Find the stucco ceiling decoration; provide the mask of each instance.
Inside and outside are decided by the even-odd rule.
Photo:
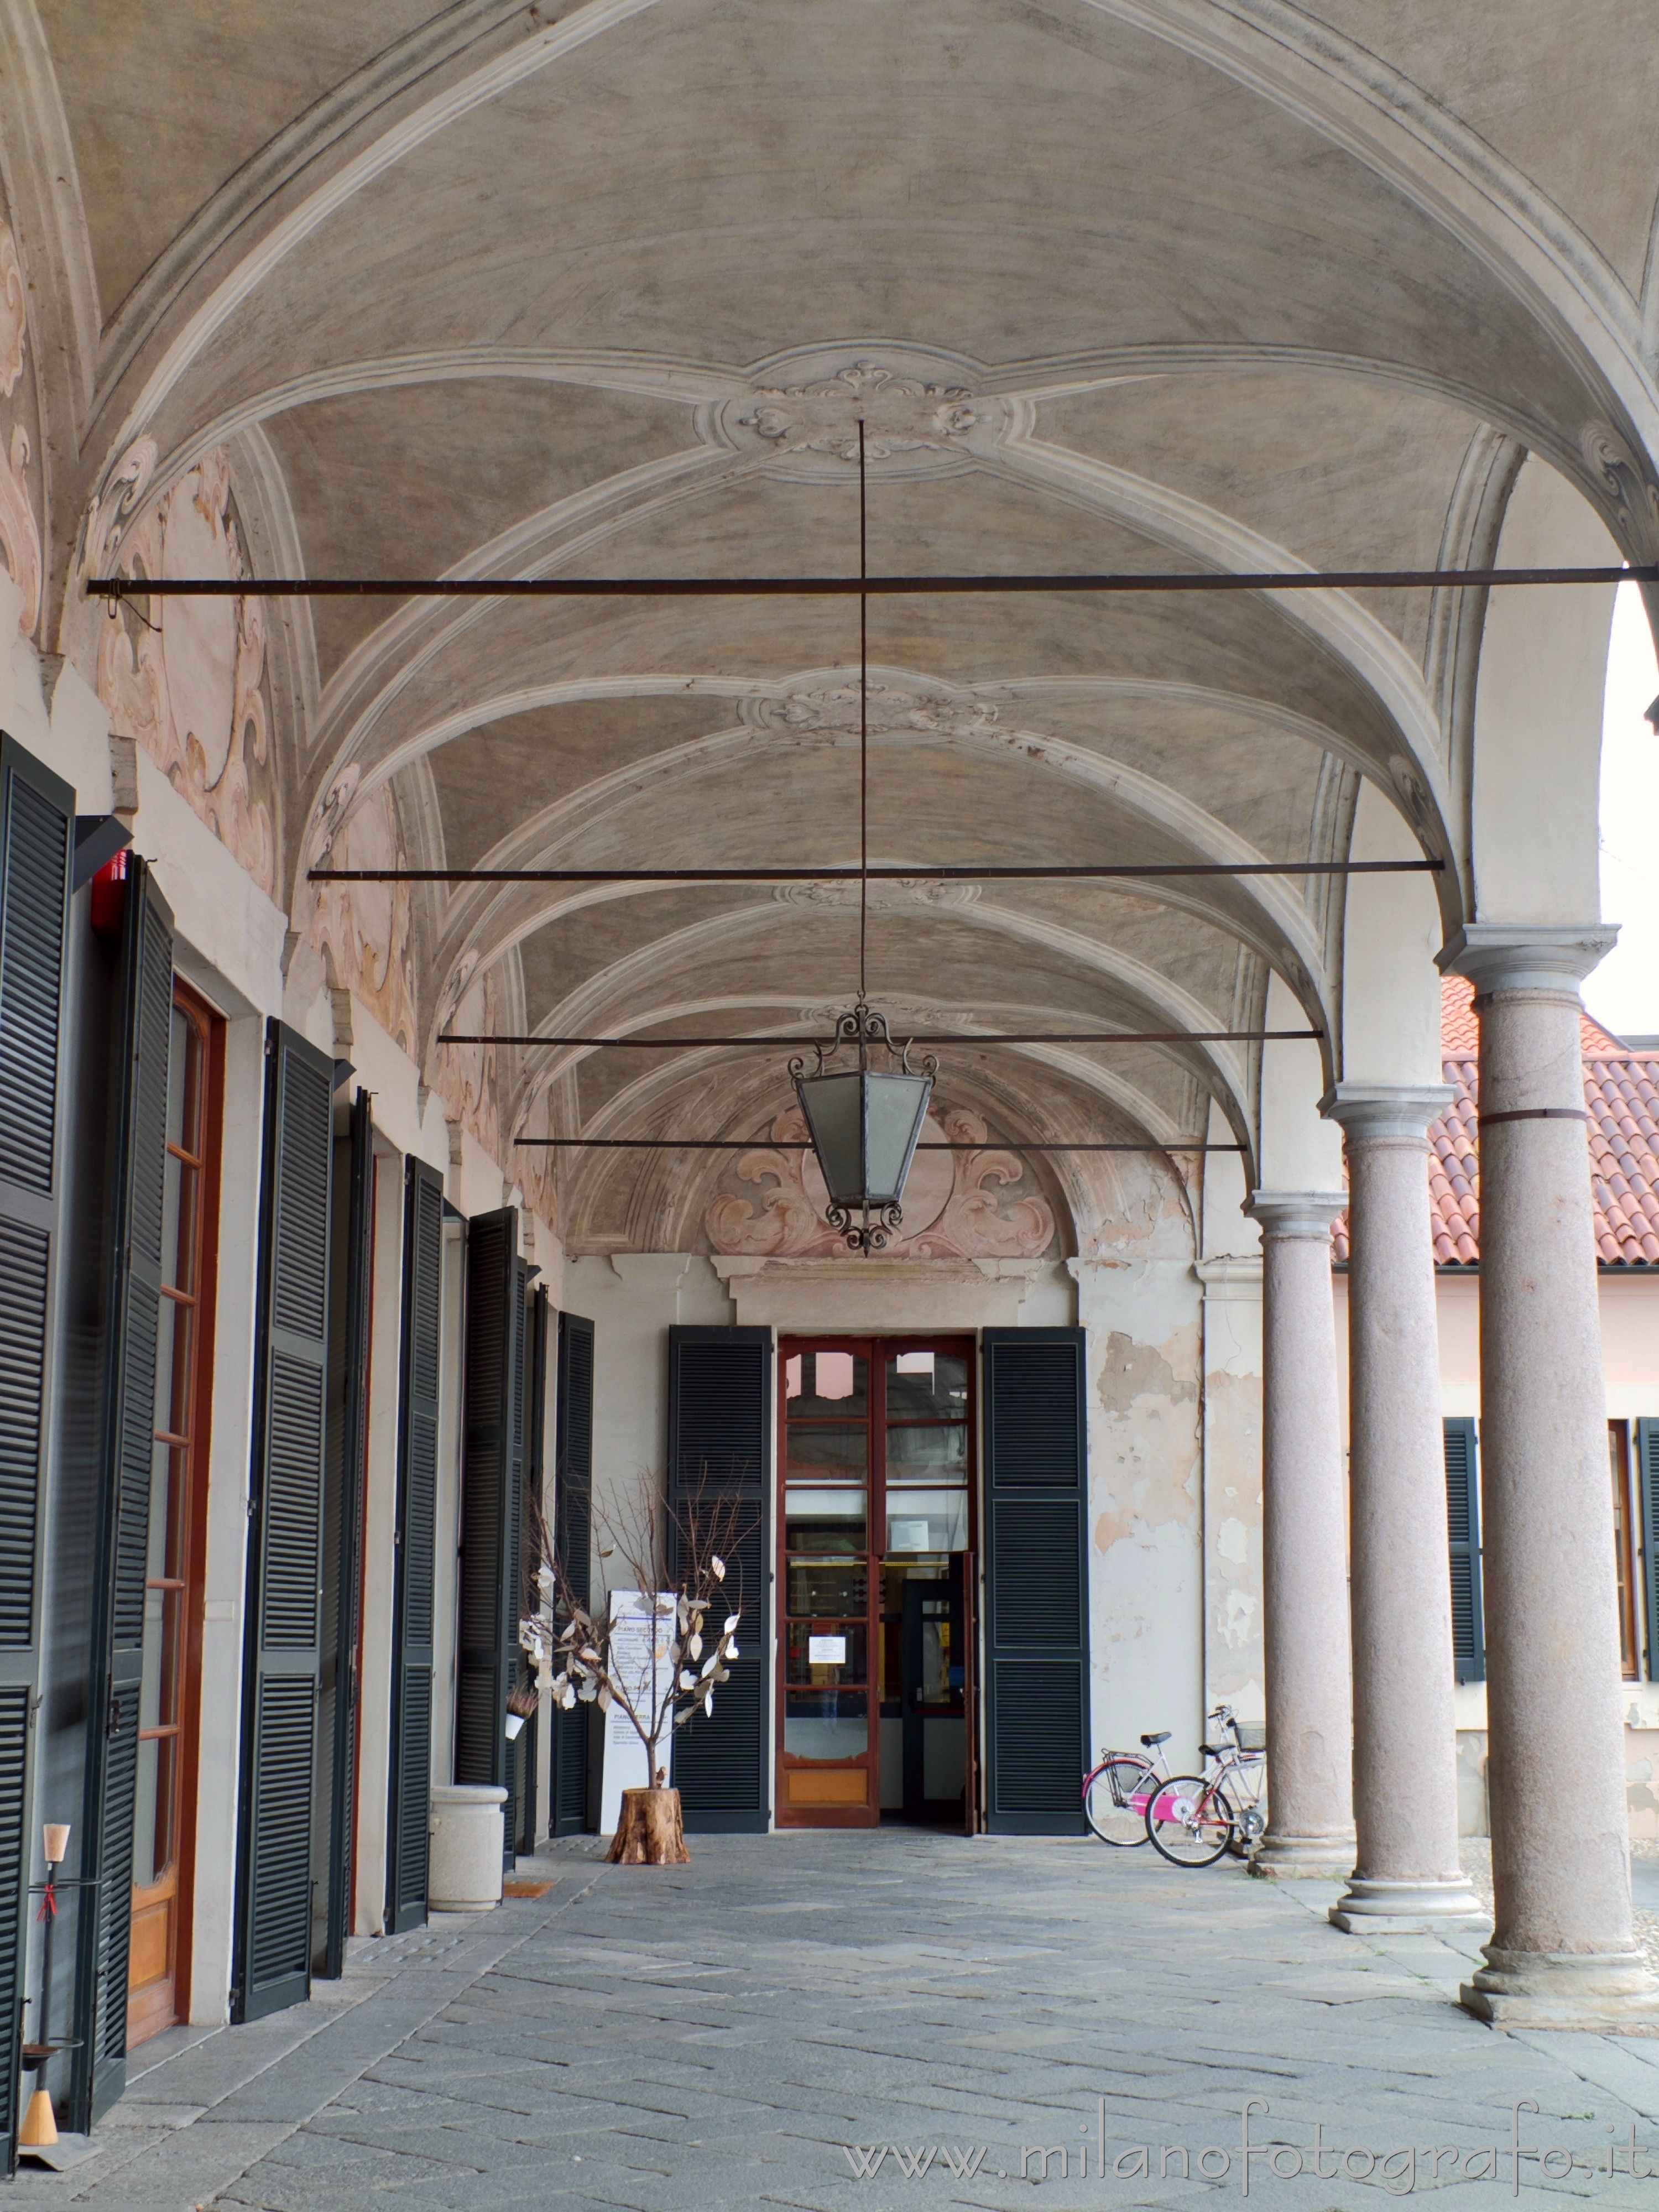
[[[795,463],[802,473],[833,475],[859,463],[859,422],[866,425],[866,455],[868,464],[900,463],[884,475],[905,475],[968,464],[995,441],[1006,417],[1005,403],[996,396],[978,394],[967,384],[940,384],[921,373],[907,373],[907,356],[922,363],[930,358],[888,343],[878,359],[860,358],[810,382],[760,386],[746,401],[726,401],[720,414],[720,428],[738,450],[757,450],[780,464]]]

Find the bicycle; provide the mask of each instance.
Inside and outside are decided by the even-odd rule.
[[[1117,1848],[1134,1848],[1147,1841],[1146,1811],[1155,1788],[1170,1778],[1163,1746],[1170,1740],[1170,1731],[1142,1734],[1143,1753],[1103,1751],[1097,1764],[1085,1776],[1082,1790],[1085,1814],[1091,1831],[1101,1841]]]
[[[1212,1864],[1231,1849],[1243,1856],[1262,1834],[1266,1822],[1261,1802],[1266,1775],[1264,1732],[1239,1724],[1231,1709],[1223,1705],[1208,1717],[1222,1720],[1234,1737],[1230,1746],[1200,1745],[1204,1757],[1216,1765],[1204,1775],[1172,1778],[1152,1793],[1145,1812],[1147,1835],[1157,1850],[1173,1864],[1193,1867]],[[1239,1803],[1227,1790],[1231,1780]]]
[[[1133,1848],[1149,1840],[1146,1816],[1151,1798],[1158,1787],[1170,1780],[1163,1746],[1170,1740],[1170,1730],[1141,1735],[1142,1753],[1103,1751],[1097,1765],[1085,1777],[1083,1785],[1084,1807],[1090,1828],[1099,1839],[1118,1848]],[[1220,1705],[1206,1717],[1208,1722],[1233,1723],[1231,1708]]]

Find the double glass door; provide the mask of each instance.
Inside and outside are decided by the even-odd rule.
[[[971,1753],[969,1637],[964,1623],[973,1539],[974,1349],[971,1339],[785,1340],[782,1345],[782,1506],[780,1525],[779,1824],[873,1825],[883,1816],[947,1819],[965,1814]]]

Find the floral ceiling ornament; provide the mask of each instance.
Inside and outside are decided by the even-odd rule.
[[[947,1141],[969,1149],[952,1152],[918,1151],[906,1192],[906,1226],[886,1246],[890,1257],[938,1259],[1036,1258],[1049,1253],[1056,1234],[1054,1211],[1042,1198],[1014,1190],[1025,1181],[1026,1167],[1017,1152],[992,1144],[983,1117],[966,1109],[950,1109],[928,1115],[922,1132],[922,1146]],[[845,1253],[845,1238],[823,1218],[824,1194],[803,1115],[793,1106],[773,1119],[767,1142],[739,1156],[706,1210],[704,1225],[712,1251],[724,1256],[825,1258]]]
[[[779,458],[822,454],[835,461],[856,465],[860,457],[858,423],[866,423],[867,459],[925,453],[966,455],[970,433],[1000,422],[1002,403],[975,394],[965,386],[939,384],[903,374],[874,361],[860,360],[823,379],[788,386],[757,388],[746,401],[732,403],[728,420],[756,438]]]
[[[26,424],[14,419],[8,432],[0,429],[0,550],[22,598],[18,626],[26,635],[33,633],[40,616],[43,563],[41,540],[27,479],[31,446]],[[27,294],[14,235],[3,220],[0,220],[0,397],[10,404],[22,374],[27,342]]]
[[[98,695],[111,712],[114,734],[136,739],[267,896],[275,896],[276,879],[276,781],[270,762],[267,708],[262,690],[267,635],[263,600],[251,593],[232,599],[156,598],[149,622],[112,605],[102,623],[98,656]],[[218,447],[171,486],[121,544],[120,568],[130,576],[243,578],[244,569],[233,508],[228,454]]]
[[[913,732],[960,738],[995,733],[999,721],[999,708],[978,699],[878,683],[869,685],[867,728],[878,732]],[[758,702],[758,718],[763,726],[806,732],[858,732],[860,727],[860,691],[856,683],[788,692]]]

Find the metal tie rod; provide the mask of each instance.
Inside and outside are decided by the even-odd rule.
[[[313,868],[306,879],[314,882],[559,884],[563,883],[856,883],[863,879],[907,882],[969,880],[1097,880],[1249,876],[1322,877],[1444,871],[1443,858],[1400,860],[1083,864],[1046,866],[988,864],[951,864],[939,866],[880,866],[864,871],[851,866],[672,869]]]
[[[777,1145],[783,1140],[764,1138],[729,1140],[665,1138],[660,1139],[517,1138],[514,1143],[522,1148],[564,1149],[749,1151]],[[1244,1148],[1239,1145],[1213,1144],[1197,1139],[1173,1139],[1163,1144],[1103,1142],[1053,1143],[1012,1139],[996,1139],[1007,1149],[1041,1153],[1242,1152]],[[985,1146],[922,1141],[914,1148],[917,1151],[964,1152],[984,1151]]]
[[[836,597],[1018,593],[1162,593],[1191,592],[1474,588],[1634,581],[1659,584],[1659,563],[1589,567],[1261,572],[1118,572],[1095,574],[881,576],[674,578],[461,577],[368,579],[286,577],[244,579],[104,577],[88,580],[85,596],[111,601],[142,598],[285,596],[312,598],[384,596],[458,598]]]
[[[964,1033],[961,1032],[918,1032],[905,1037],[906,1044],[979,1046],[1054,1043],[1077,1044],[1153,1044],[1223,1042],[1307,1041],[1322,1039],[1324,1031],[1312,1028],[1234,1031]],[[773,1049],[811,1048],[815,1041],[810,1035],[758,1036],[580,1037],[526,1034],[441,1033],[435,1042],[452,1045],[507,1045],[597,1049],[613,1048],[674,1050],[694,1048],[737,1046]]]

